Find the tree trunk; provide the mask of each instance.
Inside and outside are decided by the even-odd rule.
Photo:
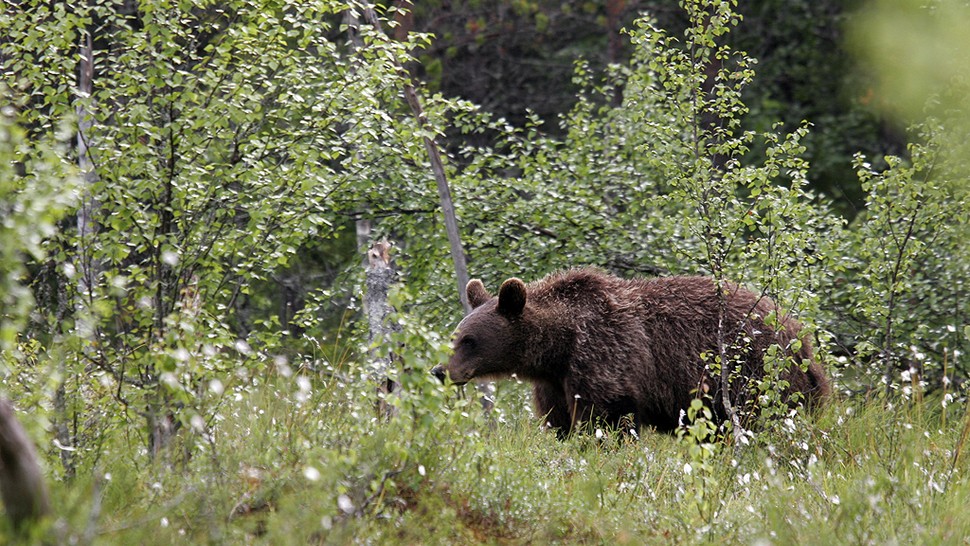
[[[363,259],[363,268],[368,268],[368,257],[372,228],[372,224],[369,218],[360,217],[355,221],[356,233],[356,239],[358,251],[365,256]],[[344,25],[346,26],[350,45],[353,52],[357,52],[363,47],[363,43],[359,33],[359,17],[356,10],[351,9],[344,12]],[[355,150],[355,158],[359,152]],[[354,67],[352,72],[356,72],[356,67]]]
[[[379,418],[386,419],[393,415],[394,407],[388,403],[388,397],[399,391],[399,386],[387,376],[394,358],[391,350],[385,355],[381,356],[378,347],[387,345],[390,334],[398,329],[387,322],[387,318],[393,310],[387,300],[390,287],[396,279],[396,273],[390,263],[390,244],[385,240],[371,243],[372,223],[370,219],[362,217],[356,220],[356,242],[358,250],[364,255],[363,264],[365,271],[365,292],[363,302],[363,310],[368,323],[367,340],[370,354],[369,373],[371,382],[376,385],[378,394],[377,409]],[[363,46],[359,31],[359,18],[355,10],[346,10],[344,20],[352,50],[359,51]]]
[[[385,239],[374,243],[367,253],[367,265],[365,273],[365,284],[366,290],[363,302],[364,311],[368,322],[368,344],[371,353],[370,374],[371,380],[377,387],[379,395],[378,406],[378,413],[381,418],[388,418],[394,414],[393,407],[387,401],[387,397],[397,392],[400,386],[387,376],[394,358],[391,350],[382,355],[378,347],[388,347],[392,333],[400,330],[399,326],[387,320],[393,309],[388,302],[388,291],[397,278],[396,273],[390,262],[390,245]]]
[[[94,56],[93,36],[88,30],[80,36],[78,71],[78,97],[75,108],[78,122],[76,147],[79,167],[83,182],[77,217],[77,243],[76,252],[77,294],[73,304],[75,329],[78,336],[84,343],[83,350],[88,357],[94,358],[92,354],[96,328],[90,311],[93,291],[98,278],[99,266],[92,251],[97,230],[95,216],[98,206],[93,188],[99,179],[90,152],[93,121],[85,102],[93,98]],[[75,474],[74,453],[70,450],[74,443],[75,435],[71,433],[71,422],[66,385],[69,374],[66,361],[62,360],[59,366],[61,378],[55,392],[53,426],[59,446],[62,464],[67,477],[72,478]]]
[[[607,59],[608,63],[618,63],[621,61],[622,49],[622,43],[621,39],[622,29],[622,16],[626,6],[626,0],[607,0],[606,4],[607,38],[608,42],[607,47]],[[621,87],[617,86],[613,93],[612,104],[615,108],[621,106],[623,97]]]
[[[77,145],[78,165],[84,181],[80,206],[77,213],[78,237],[78,252],[79,294],[82,301],[90,297],[90,293],[96,281],[97,267],[91,252],[90,242],[97,229],[94,217],[98,205],[93,191],[94,184],[99,180],[90,153],[90,134],[94,123],[83,101],[91,99],[93,92],[93,73],[94,69],[93,52],[93,41],[90,33],[84,33],[81,38],[78,80],[78,93],[80,97],[76,107],[78,122]]]
[[[147,441],[150,458],[154,461],[160,461],[159,456],[165,452],[176,432],[177,426],[173,412],[169,409],[170,404],[165,395],[158,393],[160,401],[149,404],[146,410],[146,423],[148,431]],[[156,387],[161,390],[163,386]],[[163,460],[167,463],[171,460]]]
[[[0,398],[0,491],[7,514],[16,530],[50,513],[50,504],[47,490],[34,447],[23,428],[17,420],[11,405],[6,399]]]

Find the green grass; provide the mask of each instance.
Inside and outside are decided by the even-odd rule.
[[[140,437],[119,434],[109,439],[100,462],[71,481],[53,483],[55,514],[37,534],[50,542],[91,541],[97,544],[344,544],[578,543],[587,544],[966,544],[970,534],[967,417],[963,406],[951,406],[945,415],[935,401],[905,402],[887,410],[883,402],[837,401],[810,422],[777,423],[748,446],[717,445],[707,467],[690,458],[687,441],[643,430],[639,440],[617,435],[576,435],[563,443],[541,428],[525,408],[528,399],[523,386],[506,384],[500,392],[498,413],[483,419],[474,401],[458,401],[433,383],[416,380],[401,400],[399,416],[387,424],[375,419],[364,390],[334,384],[303,392],[292,378],[275,378],[268,383],[226,393],[210,438],[185,430],[167,458],[174,462],[149,464],[140,450]]]

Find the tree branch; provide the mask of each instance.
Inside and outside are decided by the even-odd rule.
[[[443,165],[440,150],[434,139],[430,136],[432,131],[413,85],[408,77],[403,86],[403,93],[410,108],[422,131],[424,144],[436,182],[450,247],[450,251],[456,274],[459,296],[466,314],[471,311],[465,288],[469,280],[466,262],[460,239],[460,234],[447,177]],[[368,5],[363,11],[365,20],[379,32],[383,32],[381,24],[373,8]],[[403,73],[405,68],[398,63],[398,67]]]

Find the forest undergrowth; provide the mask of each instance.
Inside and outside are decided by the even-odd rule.
[[[967,437],[970,415],[962,404],[944,407],[937,398],[921,399],[919,388],[912,398],[888,405],[885,399],[843,395],[816,416],[779,419],[753,435],[749,445],[707,444],[704,458],[692,456],[691,440],[643,429],[639,435],[598,429],[560,441],[532,416],[525,385],[510,383],[500,387],[496,409],[485,417],[475,402],[414,373],[411,393],[394,400],[399,414],[388,422],[379,421],[370,402],[348,384],[335,388],[301,374],[273,374],[227,391],[207,433],[186,432],[163,463],[144,464],[145,458],[136,455],[141,438],[128,438],[120,431],[105,442],[104,452],[92,475],[55,483],[52,494],[58,515],[37,531],[66,543],[129,544],[139,543],[392,544],[477,543],[754,544],[962,544],[970,534]]]

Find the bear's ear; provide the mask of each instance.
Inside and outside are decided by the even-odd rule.
[[[525,284],[519,278],[510,278],[503,283],[500,289],[499,294],[498,310],[501,315],[510,318],[515,317],[521,314],[524,308],[527,297],[527,290]]]
[[[491,296],[486,289],[480,279],[471,279],[466,286],[466,293],[470,306],[474,309],[480,306],[489,300]]]

